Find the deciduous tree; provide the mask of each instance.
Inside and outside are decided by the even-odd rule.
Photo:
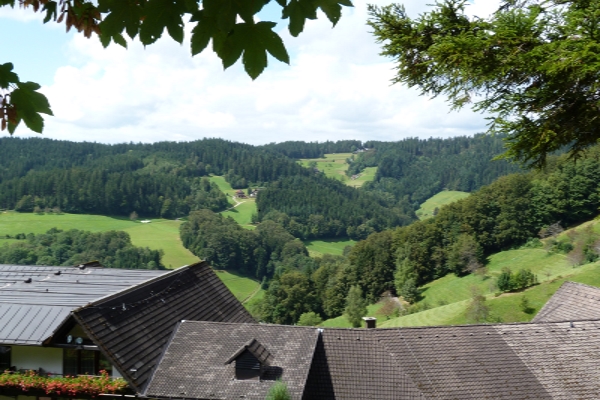
[[[45,14],[44,23],[51,21],[65,24],[68,31],[73,28],[87,37],[97,35],[104,47],[113,42],[127,48],[126,34],[131,39],[138,38],[143,45],[154,44],[165,32],[179,44],[184,41],[184,26],[187,22],[193,26],[191,37],[191,54],[195,55],[204,51],[212,42],[212,49],[222,61],[223,67],[228,68],[241,58],[245,69],[252,79],[257,78],[267,66],[267,53],[282,62],[289,63],[289,55],[281,38],[274,30],[276,23],[269,21],[259,21],[256,16],[268,3],[280,7],[282,19],[288,20],[288,30],[292,36],[297,36],[303,31],[306,20],[317,18],[317,11],[321,9],[334,26],[340,20],[342,6],[353,6],[350,0],[251,0],[245,1],[223,0],[5,0],[0,0],[0,7],[17,5]],[[10,63],[0,64],[0,116],[1,130],[7,129],[12,134],[22,120],[33,131],[41,133],[43,129],[43,120],[39,113],[52,114],[46,97],[37,91],[41,86],[32,82],[21,82]]]
[[[367,301],[363,298],[362,291],[359,286],[352,286],[349,291],[346,300],[346,307],[345,312],[352,326],[356,328],[361,326],[362,319],[367,313]]]

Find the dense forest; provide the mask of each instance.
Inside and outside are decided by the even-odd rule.
[[[371,234],[367,239],[359,242],[344,256],[328,256],[316,259],[309,265],[299,268],[278,268],[270,284],[260,309],[255,311],[264,321],[280,323],[296,323],[299,311],[317,313],[326,318],[336,317],[343,313],[350,287],[359,286],[367,300],[374,303],[387,291],[411,298],[417,287],[452,272],[458,275],[476,273],[485,266],[486,257],[501,250],[539,244],[539,238],[554,235],[563,228],[596,217],[600,203],[600,148],[596,147],[575,163],[565,157],[552,157],[546,170],[514,174],[503,177],[477,191],[467,198],[443,207],[435,217],[424,221],[418,221],[406,226]],[[598,258],[599,245],[590,234],[574,240],[569,238],[554,241],[550,251],[566,252],[575,264],[593,261]]]
[[[261,279],[271,278],[274,274],[278,267],[284,266],[296,268],[313,262],[308,256],[308,252],[304,244],[290,234],[279,224],[273,221],[266,221],[258,225],[255,230],[244,229],[231,219],[207,210],[191,212],[187,222],[181,225],[181,236],[184,246],[197,256],[209,262],[213,268],[231,270]]]
[[[472,192],[502,176],[520,171],[519,166],[503,160],[490,162],[496,156],[504,152],[502,137],[487,135],[476,135],[472,137],[459,137],[444,139],[425,139],[411,138],[396,142],[367,142],[363,145],[370,150],[357,154],[347,171],[349,175],[359,173],[366,167],[378,166],[377,173],[374,181],[367,184],[364,189],[370,191],[388,193],[398,200],[404,199],[412,204],[415,209],[430,197],[443,190],[453,190]]]
[[[0,246],[0,264],[70,266],[97,260],[104,266],[110,268],[139,269],[165,269],[161,262],[162,251],[154,250],[133,246],[130,237],[126,232],[118,231],[111,231],[96,233],[72,229],[72,230],[64,231],[54,228],[43,234],[20,234],[16,235],[17,242]]]
[[[471,191],[517,168],[504,162],[490,162],[491,158],[501,152],[502,140],[497,137],[478,136],[474,138],[434,139],[423,140],[409,139],[394,143],[347,141],[317,143],[287,142],[262,146],[253,146],[216,139],[207,139],[186,143],[165,142],[150,144],[117,144],[79,143],[42,139],[0,138],[0,208],[30,211],[39,208],[57,208],[65,212],[128,215],[134,211],[144,217],[186,217],[190,212],[203,209],[220,212],[227,207],[227,200],[217,187],[204,178],[210,175],[222,175],[234,188],[263,187],[257,199],[258,211],[255,222],[277,219],[291,235],[302,238],[349,237],[362,240],[374,232],[408,224],[416,219],[414,211],[423,200],[444,188]],[[300,167],[294,160],[300,157],[318,157],[331,152],[349,152],[358,152],[350,159],[349,173],[356,173],[368,166],[378,166],[377,180],[359,190],[348,187],[312,169]]]

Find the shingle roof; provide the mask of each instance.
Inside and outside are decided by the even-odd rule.
[[[185,319],[204,321],[255,322],[251,316],[215,274],[207,263],[203,262],[180,268],[169,273],[134,287],[96,301],[80,309],[74,311],[75,318],[81,325],[92,340],[97,343],[117,368],[136,390],[143,391],[146,383],[177,323]]]
[[[425,399],[411,378],[400,367],[398,362],[382,342],[377,330],[351,329],[324,329],[310,372],[306,392],[305,399],[317,400],[346,399],[376,399],[380,400],[403,399],[411,400],[416,399]]]
[[[236,351],[224,364],[228,364],[232,362],[240,356],[243,352],[247,351],[251,354],[262,364],[266,365],[270,365],[274,358],[272,354],[258,341],[254,338],[252,338]]]
[[[60,267],[0,265],[0,344],[40,345],[54,333],[69,316],[72,310],[110,293],[115,293],[149,279],[165,273],[165,271],[106,269],[95,263],[89,263],[78,267]]]
[[[307,399],[316,400],[333,399],[342,400],[374,398],[381,399],[430,399],[459,400],[478,399],[600,399],[600,321],[579,321],[572,325],[568,322],[528,324],[511,324],[360,330],[327,329],[323,333],[323,354],[316,354],[307,389]]]
[[[532,321],[533,322],[567,321],[600,319],[600,288],[578,283],[568,281],[563,283],[561,286],[538,313]]]
[[[225,364],[232,353],[252,339],[259,341],[273,355],[273,363],[267,370],[267,375],[273,378],[279,376],[287,385],[292,399],[301,400],[319,332],[317,328],[275,325],[253,324],[239,324],[184,321],[180,325],[169,345],[144,395],[154,398],[169,397],[203,399],[264,399],[275,379],[253,380],[235,380],[234,364]]]

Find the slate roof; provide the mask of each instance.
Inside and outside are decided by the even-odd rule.
[[[60,267],[0,265],[0,344],[11,345],[42,345],[68,318],[72,310],[82,306],[109,293],[117,292],[164,273],[163,271],[106,269],[95,263],[89,263],[78,267]]]
[[[600,288],[578,283],[568,281],[563,283],[560,287],[533,319],[532,322],[569,321],[600,319]]]
[[[272,382],[234,380],[233,364],[224,365],[224,361],[251,338],[255,338],[273,353],[273,366],[282,368],[281,379],[288,384],[293,399],[318,400],[445,400],[582,399],[600,399],[600,321],[559,322],[383,329],[322,329],[276,325],[232,324],[184,321],[180,326],[168,347],[144,395],[151,398],[217,399],[263,399]]]
[[[287,385],[292,399],[301,400],[319,333],[317,328],[291,326],[256,324],[240,324],[184,321],[179,326],[160,362],[144,395],[153,398],[230,399],[263,400],[278,375]],[[267,370],[267,379],[259,380],[235,380],[235,368],[233,363],[225,364],[234,352],[252,340],[256,339],[273,357],[271,365]]]
[[[327,329],[323,332],[321,354],[317,351],[308,381],[305,399],[317,400],[326,399],[442,399],[446,400],[493,399],[600,399],[600,321],[580,321],[573,324],[569,322],[457,326],[363,330]]]
[[[74,311],[73,315],[89,336],[101,349],[138,393],[143,391],[149,377],[178,322],[185,319],[203,321],[255,322],[251,316],[204,261],[196,264],[180,268],[131,288],[101,299]],[[236,349],[232,349],[228,356]]]
[[[273,355],[259,342],[255,338],[251,339],[236,351],[224,364],[228,364],[232,362],[240,356],[243,352],[247,351],[255,357],[260,363],[269,366],[273,361]]]

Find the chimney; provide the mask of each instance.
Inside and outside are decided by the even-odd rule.
[[[377,319],[373,317],[363,317],[362,319],[365,321],[367,330],[368,329],[372,329],[376,328],[376,321]]]

